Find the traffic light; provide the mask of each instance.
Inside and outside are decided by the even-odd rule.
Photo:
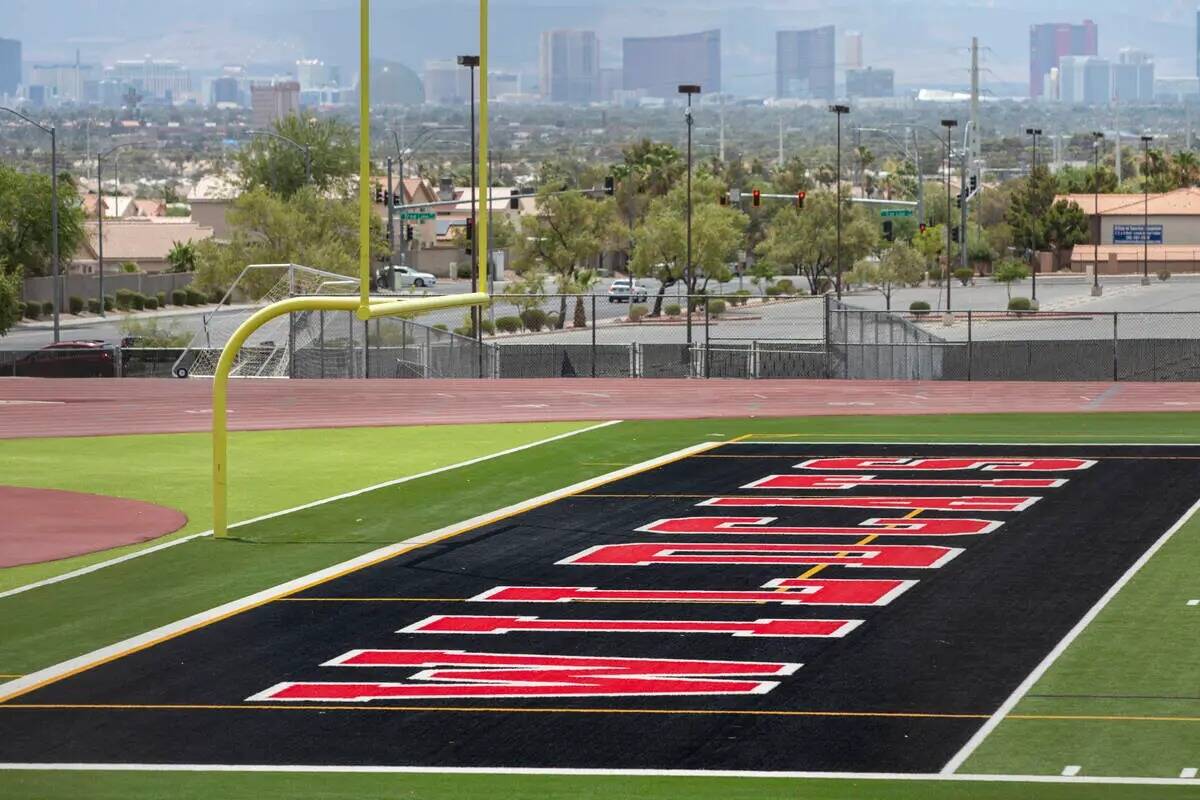
[[[799,191],[797,194],[797,208],[801,209],[805,208],[804,207],[806,196],[806,191]]]
[[[385,206],[393,204],[392,193],[386,189],[383,193],[383,199],[382,201]]]
[[[756,208],[761,207],[761,191],[757,188],[752,191],[752,206]]]
[[[380,185],[376,185],[375,190],[375,202],[378,204],[382,204],[384,201],[384,188]]]
[[[978,187],[978,176],[972,175],[969,180],[969,184],[970,190],[972,194],[976,192]]]
[[[405,232],[405,241],[409,242],[413,241],[414,235],[414,226],[407,224]]]
[[[960,238],[961,230],[959,226],[953,226],[951,230],[952,238],[953,242],[960,242]]]
[[[465,225],[465,237],[466,245],[464,250],[467,255],[471,255],[473,252],[474,226],[474,220],[471,218],[467,218]]]
[[[520,194],[518,190],[514,189],[510,193],[509,208],[512,210],[519,210],[520,206]]]
[[[615,178],[612,176],[606,176],[604,185],[605,187],[604,191],[606,195],[612,197],[615,193]]]
[[[894,227],[893,220],[889,219],[883,220],[883,234],[886,241],[890,242],[894,242]]]
[[[956,197],[956,208],[961,209],[962,207],[964,194],[961,191]]]

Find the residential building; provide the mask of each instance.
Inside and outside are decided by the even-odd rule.
[[[1108,60],[1089,56],[1064,56],[1059,63],[1059,100],[1064,103],[1075,105],[1106,105],[1112,100],[1112,64]]]
[[[542,98],[551,102],[580,104],[593,102],[599,99],[600,80],[599,45],[595,32],[586,30],[554,30],[542,32],[539,51],[539,88]]]
[[[0,38],[0,96],[6,95],[11,96],[16,94],[18,88],[22,81],[22,46],[20,41],[11,39]]]
[[[1119,52],[1117,63],[1113,64],[1113,98],[1124,104],[1153,102],[1154,97],[1155,68],[1152,57],[1146,52],[1130,48],[1124,48]]]
[[[1066,56],[1094,56],[1098,54],[1098,27],[1092,20],[1086,20],[1080,25],[1065,23],[1049,23],[1030,26],[1030,56],[1029,93],[1032,98],[1042,97],[1045,76],[1052,69],[1060,66],[1060,60]]]
[[[1141,273],[1146,267],[1151,275],[1161,270],[1196,272],[1200,266],[1200,188],[1184,188],[1161,194],[1100,194],[1098,207],[1094,194],[1065,195],[1064,199],[1076,203],[1088,217],[1091,234],[1088,243],[1076,246],[1072,256],[1072,268],[1078,271],[1089,271],[1096,258],[1096,248],[1092,243],[1099,236],[1099,260],[1101,274]]]
[[[132,87],[146,99],[164,101],[169,103],[178,101],[192,93],[192,83],[191,74],[181,62],[174,60],[156,60],[148,57],[143,60],[123,60],[106,69],[104,75],[105,79],[115,81],[127,88]]]
[[[277,121],[300,112],[300,84],[294,80],[270,83],[256,83],[251,86],[251,103],[253,124],[256,129],[271,129]]]
[[[843,60],[845,70],[858,69],[864,68],[863,52],[863,36],[861,32],[855,31],[847,31],[844,35],[844,53]]]
[[[831,25],[807,30],[777,31],[776,80],[776,98],[788,98],[831,100],[835,97],[836,72],[835,49],[836,28]]]
[[[461,66],[454,60],[426,61],[425,69],[422,77],[426,104],[435,105],[462,105],[470,102],[471,91],[470,84],[471,80],[469,68]]]
[[[704,93],[712,94],[721,92],[721,34],[718,29],[696,33],[674,36],[624,38],[623,43],[623,90],[627,92],[642,90],[647,97],[665,98],[678,96],[678,86],[685,84],[700,85]]]
[[[322,61],[314,59],[297,60],[295,67],[297,80],[302,91],[327,88],[340,86],[340,67],[327,65]]]
[[[140,272],[153,273],[169,271],[170,267],[167,257],[176,243],[190,243],[203,241],[213,237],[213,229],[188,221],[156,222],[146,218],[108,222],[104,226],[105,275],[118,271],[122,263],[130,262],[137,265]],[[78,274],[96,274],[98,262],[98,226],[93,220],[85,223],[85,239],[72,259],[69,270]]]
[[[879,69],[868,67],[863,69],[847,69],[846,74],[846,95],[850,98],[867,98],[890,97],[894,96],[894,69]]]

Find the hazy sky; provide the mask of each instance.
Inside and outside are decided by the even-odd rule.
[[[495,66],[531,70],[536,66],[538,31],[553,27],[587,27],[600,33],[604,65],[619,66],[621,36],[685,32],[716,27],[723,30],[723,69],[728,90],[767,94],[773,84],[774,30],[832,24],[864,33],[864,57],[867,65],[895,68],[899,84],[954,84],[966,81],[966,48],[975,34],[985,47],[986,81],[1026,82],[1029,25],[1034,22],[1095,20],[1100,26],[1100,54],[1113,57],[1121,46],[1142,47],[1156,55],[1159,75],[1195,74],[1195,0],[1053,0],[846,0],[576,0],[564,3],[545,0],[493,0],[492,52]],[[195,3],[173,3],[160,0],[0,0],[0,35],[24,40],[27,60],[69,59],[77,46],[86,62],[148,55],[178,58],[196,68],[211,68],[225,63],[284,62],[312,56],[342,65],[349,77],[356,72],[357,4],[354,0],[205,0]],[[424,61],[474,50],[476,3],[453,0],[373,0],[374,53],[420,68]]]

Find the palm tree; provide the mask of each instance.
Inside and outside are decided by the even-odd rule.
[[[1176,183],[1183,187],[1192,187],[1200,183],[1200,158],[1192,151],[1181,151],[1174,156],[1173,163],[1173,168]]]

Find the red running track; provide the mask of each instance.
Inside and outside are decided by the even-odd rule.
[[[719,417],[928,414],[937,413],[1163,411],[1200,410],[1200,392],[1189,383],[1045,383],[762,380],[545,379],[541,380],[422,380],[234,381],[231,386],[230,427],[237,430],[572,420],[712,418]],[[38,379],[0,378],[0,438],[208,431],[211,424],[211,383],[205,380],[131,379]]]

